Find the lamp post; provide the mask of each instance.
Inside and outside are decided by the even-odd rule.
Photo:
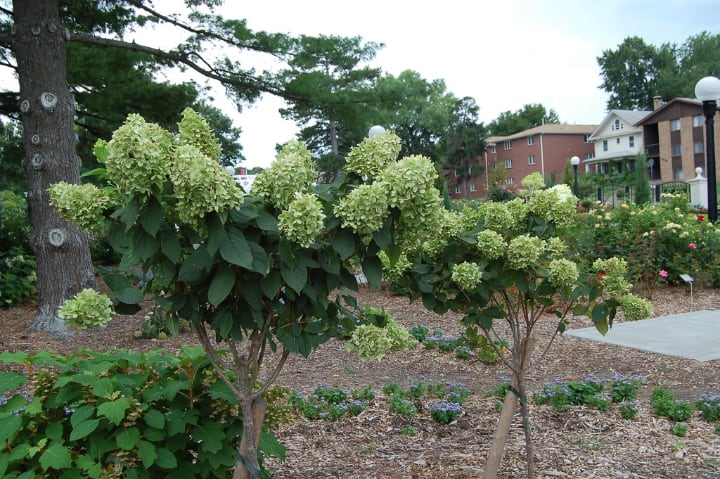
[[[577,198],[578,196],[578,164],[579,166],[581,159],[577,156],[573,156],[570,161],[573,167],[574,175],[574,194]]]
[[[378,125],[374,125],[376,126],[371,127],[368,133],[368,137],[371,138],[375,136],[383,133],[386,131],[384,127]]]
[[[709,221],[715,223],[717,219],[717,199],[715,157],[714,118],[717,108],[717,101],[720,96],[720,79],[713,76],[707,76],[699,80],[695,87],[695,95],[702,103],[704,115],[706,119],[706,160],[708,199],[708,211]]]

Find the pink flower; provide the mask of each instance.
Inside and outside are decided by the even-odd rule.
[[[660,270],[658,274],[663,278],[667,278],[669,274],[666,270]]]
[[[688,247],[693,250],[696,249],[696,244],[694,243],[690,243],[689,242]]]

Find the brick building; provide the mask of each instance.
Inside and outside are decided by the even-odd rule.
[[[463,178],[462,172],[448,171],[448,180],[451,196],[455,199],[481,197],[486,195],[493,177],[501,174],[506,184],[519,186],[522,179],[534,172],[538,172],[547,180],[561,181],[566,165],[572,156],[578,156],[583,160],[593,159],[594,147],[590,137],[597,125],[546,124],[511,135],[490,137],[485,140],[487,147],[486,151],[478,160],[480,168],[474,169],[479,173],[469,178]]]

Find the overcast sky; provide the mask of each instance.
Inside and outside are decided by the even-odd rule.
[[[539,103],[556,111],[562,123],[597,124],[605,117],[607,95],[598,88],[601,82],[597,58],[605,50],[614,49],[629,36],[640,36],[649,44],[682,43],[690,36],[706,31],[716,35],[720,30],[720,6],[717,0],[517,0],[492,1],[474,0],[415,1],[369,0],[350,2],[339,0],[287,0],[239,1],[227,1],[220,13],[227,18],[246,18],[250,29],[294,34],[360,36],[365,40],[386,44],[373,63],[394,76],[407,69],[417,71],[425,80],[444,79],[449,92],[460,98],[467,96],[474,98],[480,108],[480,120],[488,123],[504,111],[515,111],[530,103]],[[269,97],[240,115],[232,115],[243,130],[242,143],[247,160],[243,166],[267,166],[274,156],[274,145],[291,139],[296,129],[294,124],[280,120],[277,110],[283,103]]]

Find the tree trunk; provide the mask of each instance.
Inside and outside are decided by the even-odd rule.
[[[14,49],[17,63],[20,89],[20,110],[24,133],[23,143],[25,155],[23,163],[28,179],[28,198],[33,226],[30,241],[37,259],[37,275],[38,313],[30,329],[47,331],[59,335],[67,334],[67,325],[57,316],[57,311],[64,301],[83,289],[96,287],[89,249],[89,235],[58,216],[49,204],[48,186],[58,182],[79,183],[80,160],[76,153],[76,134],[74,130],[75,103],[68,89],[66,73],[67,34],[59,19],[58,0],[14,0]]]
[[[536,340],[533,338],[526,338],[519,347],[520,354],[519,361],[515,360],[515,364],[516,372],[512,375],[511,384],[514,391],[508,391],[505,397],[501,414],[493,438],[493,442],[489,451],[483,473],[483,479],[496,479],[508,437],[514,414],[517,408],[518,399],[517,392],[521,392],[521,386],[524,382],[524,377],[529,365],[532,353]]]
[[[259,464],[257,458],[259,441],[263,426],[267,406],[266,402],[261,396],[250,401],[243,401],[242,405],[243,417],[243,435],[238,450],[239,454],[255,469],[259,471]],[[238,461],[234,472],[233,479],[254,479],[253,472],[243,464]]]

